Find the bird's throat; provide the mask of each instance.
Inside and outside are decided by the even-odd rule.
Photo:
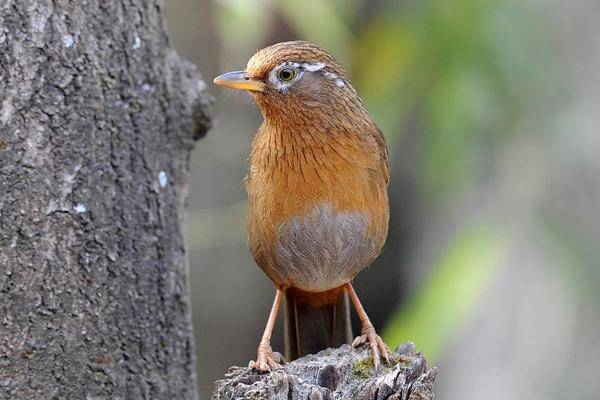
[[[284,124],[279,124],[275,126],[265,124],[256,138],[254,149],[257,156],[252,160],[274,170],[285,171],[289,173],[298,173],[307,175],[307,178],[314,178],[321,181],[328,176],[336,175],[352,166],[364,151],[361,147],[361,141],[359,137],[345,132],[338,132],[306,124],[291,126]]]

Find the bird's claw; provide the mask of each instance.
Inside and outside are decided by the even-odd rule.
[[[361,336],[355,338],[352,344],[354,348],[358,347],[368,342],[372,353],[373,363],[375,371],[379,371],[381,364],[381,357],[388,365],[390,364],[389,351],[383,340],[376,332],[372,325],[363,328]]]
[[[271,346],[266,344],[259,345],[257,357],[256,361],[250,361],[248,367],[254,369],[265,372],[270,372],[276,369],[281,368],[281,364],[285,363],[285,359],[281,354],[277,352],[273,352]]]

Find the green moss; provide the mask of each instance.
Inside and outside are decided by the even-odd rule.
[[[362,378],[371,378],[374,374],[374,364],[371,356],[370,355],[365,358],[358,361],[352,366],[352,371],[355,376]],[[383,372],[391,371],[398,363],[403,368],[408,368],[415,363],[414,357],[407,355],[400,355],[394,352],[389,352],[391,364],[387,365],[382,359],[382,366]]]
[[[368,357],[358,361],[353,365],[352,370],[353,374],[359,377],[364,378],[368,378],[372,376],[374,372],[374,366],[373,362],[372,357],[368,356]]]
[[[412,365],[415,361],[413,357],[408,355],[399,355],[395,353],[390,353],[390,359],[394,365],[399,364],[403,367],[408,367]]]

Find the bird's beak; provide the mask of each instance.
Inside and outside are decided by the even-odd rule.
[[[255,91],[263,91],[265,87],[264,83],[258,80],[253,79],[244,71],[232,71],[219,76],[215,78],[213,82],[217,85],[233,89]]]

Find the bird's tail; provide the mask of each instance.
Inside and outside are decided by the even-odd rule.
[[[294,288],[286,289],[285,338],[285,348],[286,358],[290,361],[307,354],[312,354],[329,347],[337,347],[343,344],[351,342],[352,336],[348,295],[342,286],[327,292],[319,293],[310,293]]]

